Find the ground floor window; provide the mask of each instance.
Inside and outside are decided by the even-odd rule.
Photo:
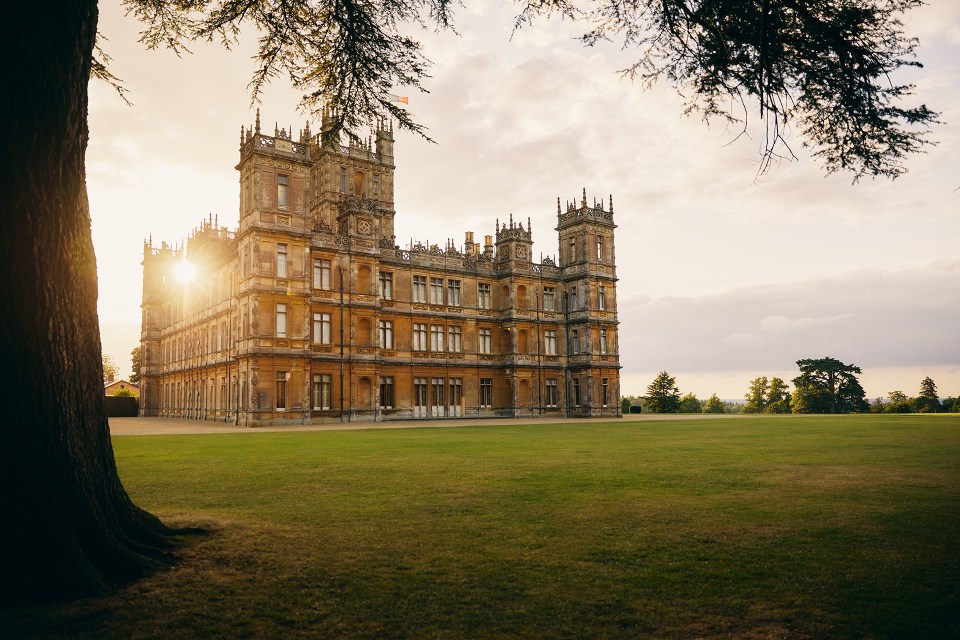
[[[278,371],[276,379],[276,411],[285,411],[287,404],[287,379],[288,375],[286,371]]]
[[[492,402],[493,392],[493,385],[492,378],[480,378],[480,408],[491,408],[493,404]]]
[[[602,402],[602,407],[608,407],[609,387],[609,378],[602,378],[602,383],[601,387],[602,395],[601,394]]]
[[[462,416],[462,378],[449,378],[449,416]]]
[[[572,381],[572,406],[580,406],[581,402],[580,391],[580,382],[578,378],[574,378]]]
[[[394,378],[391,376],[386,376],[381,378],[380,391],[380,409],[392,409],[394,406]]]
[[[313,410],[327,410],[331,409],[332,391],[331,374],[313,374]]]
[[[444,412],[445,382],[444,378],[431,378],[431,397],[432,401],[431,408],[431,416],[443,416]]]
[[[425,417],[427,414],[428,400],[428,382],[426,377],[416,377],[414,380],[414,417]]]
[[[548,407],[557,407],[559,397],[557,379],[546,379],[545,400],[545,405]]]

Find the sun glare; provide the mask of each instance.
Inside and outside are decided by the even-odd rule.
[[[182,260],[175,268],[175,275],[178,280],[184,283],[188,283],[192,281],[196,274],[196,269],[189,263],[185,260]]]

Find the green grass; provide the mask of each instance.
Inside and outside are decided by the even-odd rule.
[[[188,637],[339,638],[631,638],[644,637],[825,638],[960,638],[960,416],[784,417],[742,419],[595,423],[225,435],[114,437],[122,480],[136,503],[176,524],[212,524],[216,533],[189,541],[179,565],[103,599],[0,613],[0,636],[104,638]]]

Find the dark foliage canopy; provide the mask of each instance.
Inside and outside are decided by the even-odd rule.
[[[646,407],[649,411],[656,413],[677,413],[680,409],[681,399],[679,390],[676,385],[675,378],[664,371],[660,373],[647,388]]]
[[[863,372],[857,365],[849,365],[830,357],[815,359],[803,359],[796,361],[802,375],[793,379],[795,390],[792,399],[794,411],[798,413],[840,413],[865,412],[870,408],[865,399],[865,393],[856,376]]]
[[[586,47],[609,40],[636,54],[635,62],[621,72],[646,84],[666,80],[686,98],[686,111],[734,123],[743,134],[760,131],[760,173],[782,158],[795,158],[788,139],[793,129],[828,172],[849,171],[855,181],[865,176],[896,177],[905,172],[904,158],[931,143],[927,135],[938,114],[923,105],[903,106],[915,87],[896,78],[901,69],[921,66],[915,58],[916,40],[905,35],[900,16],[923,3],[919,0],[520,0],[515,29],[527,28],[539,18],[572,19],[585,28],[580,40]],[[146,25],[142,40],[148,47],[166,46],[180,53],[193,39],[218,40],[228,47],[235,43],[242,23],[250,23],[260,34],[256,68],[250,85],[255,98],[269,80],[285,72],[303,95],[302,108],[315,112],[327,107],[336,113],[328,135],[356,135],[370,122],[392,116],[401,127],[426,136],[425,128],[390,99],[397,86],[423,91],[430,64],[419,42],[408,34],[420,28],[453,29],[454,12],[461,6],[448,0],[194,0],[185,3],[166,0],[125,0],[126,8]],[[101,60],[95,60],[94,70],[113,81]]]

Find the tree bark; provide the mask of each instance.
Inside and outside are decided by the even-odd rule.
[[[4,412],[0,425],[0,594],[4,601],[66,598],[97,593],[161,565],[170,555],[169,531],[156,518],[132,504],[117,475],[103,398],[101,347],[97,313],[97,279],[85,182],[85,153],[87,142],[87,90],[97,23],[97,0],[67,0],[53,3],[19,2],[4,9],[6,28],[0,43],[5,69],[0,98],[5,130],[0,142],[0,340],[0,398]]]

